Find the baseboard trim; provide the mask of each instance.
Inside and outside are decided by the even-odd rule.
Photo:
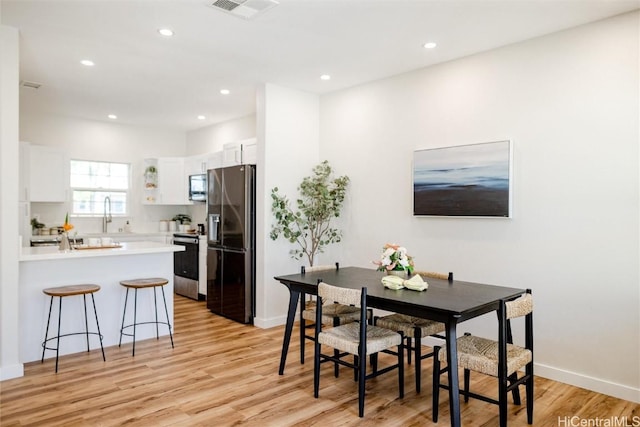
[[[636,403],[640,403],[640,389],[621,384],[611,382],[604,380],[569,371],[560,369],[543,364],[535,363],[535,367],[534,371],[535,375],[597,392]]]
[[[282,315],[284,316],[280,316],[269,318],[264,318],[254,317],[254,326],[264,329],[268,329],[273,327],[280,326],[286,324],[287,315]]]
[[[9,366],[4,366],[0,367],[0,381],[2,381],[14,378],[23,377],[24,375],[24,364],[16,364]]]

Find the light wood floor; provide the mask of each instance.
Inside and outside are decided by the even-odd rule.
[[[440,420],[438,424],[431,423],[431,360],[423,362],[423,390],[419,395],[415,393],[413,364],[406,368],[405,399],[397,399],[397,377],[395,371],[367,382],[367,394],[364,419],[357,417],[357,388],[346,368],[338,379],[333,377],[331,365],[323,365],[320,398],[313,399],[312,343],[306,345],[307,360],[303,366],[299,362],[299,345],[295,338],[292,342],[284,376],[277,374],[283,331],[283,326],[266,330],[239,324],[211,314],[203,303],[175,296],[175,349],[171,348],[168,337],[137,343],[135,357],[131,357],[131,344],[106,349],[107,362],[103,362],[99,348],[88,353],[61,357],[59,374],[54,374],[54,359],[26,364],[24,377],[0,382],[0,425],[4,427],[25,425],[42,426],[295,426],[319,425],[324,426],[378,425],[393,426],[449,425],[448,397],[442,392],[440,404]],[[640,405],[537,377],[535,385],[535,426],[573,425],[568,422],[558,424],[558,420],[576,416],[575,420],[618,417],[640,420]],[[474,400],[460,405],[464,426],[498,426],[497,406]],[[509,405],[510,426],[526,426],[525,408]],[[478,375],[472,387],[485,393],[495,390],[493,379]],[[299,331],[294,328],[294,339]]]

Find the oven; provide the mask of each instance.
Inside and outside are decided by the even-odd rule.
[[[199,269],[199,236],[192,234],[174,234],[173,243],[175,245],[184,247],[185,251],[174,252],[174,290],[176,294],[182,295],[196,300],[198,299]]]

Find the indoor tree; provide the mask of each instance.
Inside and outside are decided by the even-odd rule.
[[[349,180],[347,176],[333,178],[330,164],[326,160],[313,168],[313,175],[304,178],[298,187],[299,195],[296,201],[297,211],[293,210],[287,197],[278,193],[278,187],[273,188],[271,193],[272,201],[272,210],[276,221],[272,226],[270,234],[271,239],[275,240],[281,235],[291,243],[295,243],[300,247],[290,250],[291,256],[295,259],[301,259],[304,255],[308,260],[309,266],[313,266],[315,255],[323,252],[324,246],[341,241],[341,231],[331,226],[331,220],[340,216],[340,212],[344,199]]]

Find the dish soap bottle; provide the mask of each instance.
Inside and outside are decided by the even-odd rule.
[[[124,232],[126,233],[130,233],[132,232],[132,228],[129,222],[130,221],[126,221],[125,225],[124,226]]]

